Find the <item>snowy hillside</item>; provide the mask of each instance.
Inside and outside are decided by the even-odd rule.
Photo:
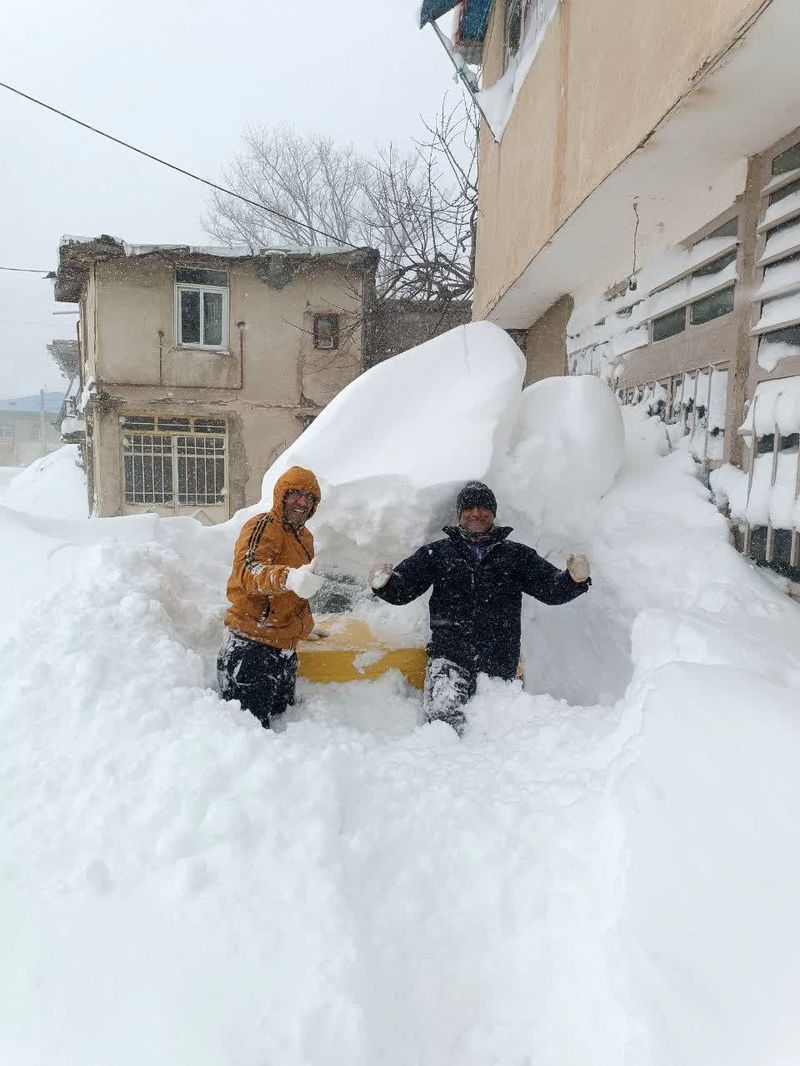
[[[668,453],[663,426],[636,408],[625,409],[625,434],[600,382],[547,384],[550,424],[536,411],[545,389],[520,396],[515,357],[498,331],[471,328],[440,356],[462,362],[461,398],[449,405],[451,374],[422,376],[422,420],[401,363],[352,385],[327,417],[340,426],[394,381],[384,406],[385,460],[370,448],[363,468],[323,471],[328,486],[316,531],[331,561],[363,566],[374,545],[399,548],[416,527],[383,528],[399,511],[388,491],[394,427],[446,454],[403,466],[404,504],[439,513],[456,478],[485,475],[497,486],[501,519],[555,560],[577,549],[592,556],[594,584],[589,595],[563,609],[525,605],[526,687],[485,681],[469,710],[470,728],[461,742],[443,725],[418,726],[418,697],[398,677],[336,687],[303,686],[286,733],[274,735],[215,695],[213,677],[230,555],[241,517],[220,528],[149,516],[95,521],[50,518],[0,506],[0,555],[5,608],[0,623],[0,928],[6,964],[0,972],[0,1061],[22,1066],[264,1066],[452,1066],[766,1066],[800,1062],[800,926],[796,916],[800,874],[800,612],[775,581],[740,559],[686,452]],[[325,423],[321,417],[292,453],[325,456]],[[343,522],[369,500],[386,502],[368,512],[372,541]],[[490,395],[491,419],[470,421],[469,381],[476,412]],[[455,454],[466,440],[476,447],[469,473]]]

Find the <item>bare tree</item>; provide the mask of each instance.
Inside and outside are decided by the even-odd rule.
[[[404,151],[391,144],[371,157],[324,137],[300,135],[288,126],[248,129],[244,136],[244,148],[225,172],[225,180],[234,190],[288,217],[282,219],[225,194],[213,193],[204,224],[209,233],[226,244],[244,244],[254,249],[279,244],[310,246],[342,242],[353,245],[376,247],[382,255],[377,278],[377,298],[405,298],[429,301],[465,300],[471,295],[474,273],[474,241],[477,206],[477,120],[472,108],[461,98],[454,104],[445,101],[434,122],[425,123],[425,136]]]

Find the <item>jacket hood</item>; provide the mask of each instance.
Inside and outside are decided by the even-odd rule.
[[[293,490],[313,493],[315,499],[315,503],[309,518],[313,516],[321,499],[320,487],[317,478],[310,470],[297,466],[293,466],[283,473],[276,482],[274,487],[272,513],[283,521],[283,501],[287,492]]]

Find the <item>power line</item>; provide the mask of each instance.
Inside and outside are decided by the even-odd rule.
[[[23,268],[4,266],[0,266],[0,270],[15,272],[31,273],[47,275],[52,272],[49,270],[38,270],[31,268]]]
[[[236,198],[249,205],[290,223],[301,227],[336,243],[358,250],[358,246],[272,208],[260,202],[252,200],[238,193],[153,154],[119,138],[8,84],[0,81],[0,86],[14,94],[109,140],[123,147],[224,194]]]

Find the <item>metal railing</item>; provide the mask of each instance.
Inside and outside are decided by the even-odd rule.
[[[759,396],[756,390],[747,422],[737,432],[744,438],[749,438],[749,455],[747,488],[745,506],[745,521],[743,553],[749,556],[752,550],[752,536],[753,528],[749,516],[756,465],[759,456],[758,445],[759,438],[756,417]],[[779,425],[775,421],[774,429],[770,478],[770,493],[776,485],[783,439]],[[765,549],[765,563],[774,564],[775,548],[775,527],[768,506],[767,531]],[[791,532],[791,540],[789,564],[790,568],[797,568],[800,563],[800,533],[795,522]],[[800,443],[798,444],[793,499],[795,507],[800,499]],[[752,424],[752,428],[748,428],[748,422]]]

